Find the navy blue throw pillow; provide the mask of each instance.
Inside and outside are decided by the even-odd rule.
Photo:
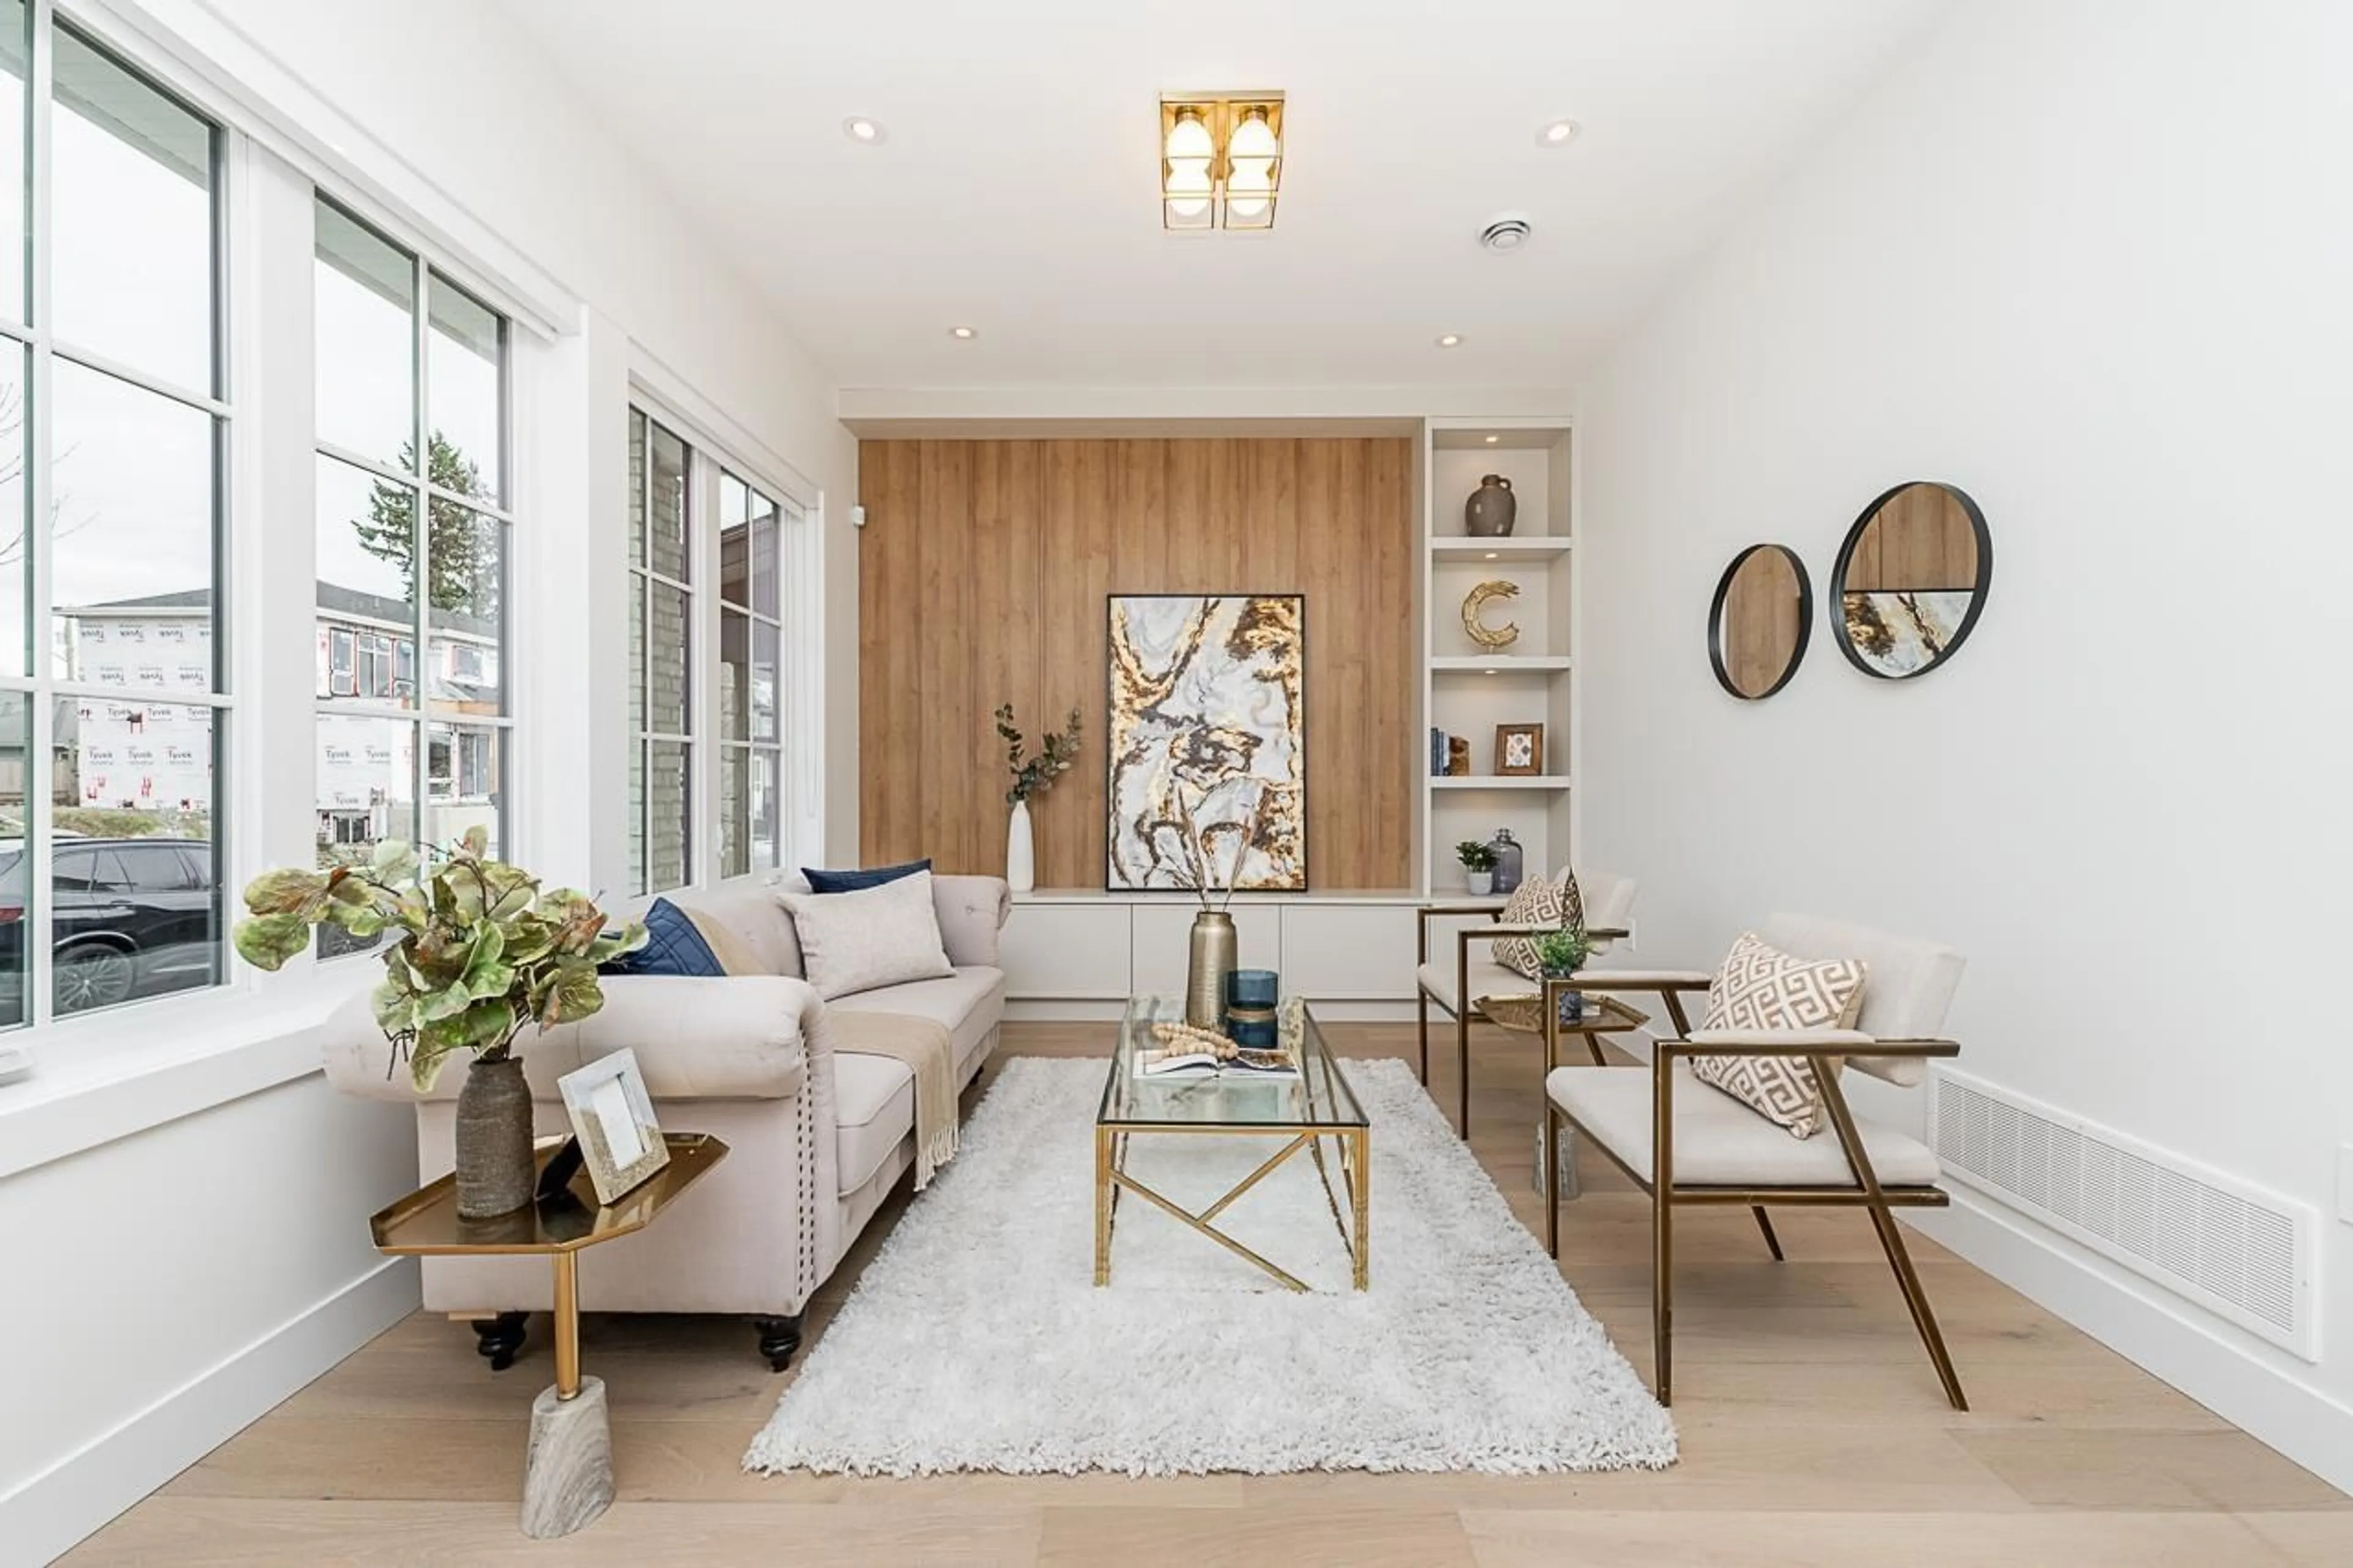
[[[861,890],[876,887],[931,869],[932,860],[926,858],[894,866],[852,870],[826,870],[803,868],[801,872],[815,894],[825,894]]]
[[[723,977],[726,972],[688,914],[666,899],[656,899],[642,919],[649,937],[645,947],[605,964],[599,972],[606,974],[707,977]]]

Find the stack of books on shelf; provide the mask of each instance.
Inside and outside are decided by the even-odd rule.
[[[1434,726],[1430,731],[1430,774],[1433,777],[1467,775],[1470,772],[1470,751],[1467,738],[1452,735]]]

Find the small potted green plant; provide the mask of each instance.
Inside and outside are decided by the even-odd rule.
[[[1582,968],[1592,953],[1592,942],[1583,927],[1563,927],[1540,933],[1533,939],[1541,972],[1546,979],[1567,978]],[[1581,993],[1567,992],[1560,996],[1560,1016],[1563,1023],[1573,1023],[1582,1018],[1585,1004]]]
[[[1493,879],[1497,859],[1494,850],[1487,844],[1476,841],[1461,841],[1456,847],[1457,858],[1464,868],[1469,894],[1475,897],[1487,897],[1493,892]]]

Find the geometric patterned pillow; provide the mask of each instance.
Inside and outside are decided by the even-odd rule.
[[[1584,928],[1584,912],[1580,895],[1573,873],[1567,873],[1558,886],[1548,881],[1540,871],[1525,876],[1497,917],[1499,923],[1508,926],[1525,926],[1543,930]],[[1491,944],[1494,963],[1531,979],[1542,978],[1542,967],[1533,938],[1526,936],[1503,938]]]
[[[1709,988],[1704,1029],[1789,1030],[1850,1027],[1860,1009],[1866,968],[1857,960],[1806,961],[1782,952],[1746,931],[1736,942]],[[1803,1058],[1706,1056],[1693,1058],[1694,1077],[1733,1095],[1802,1140],[1820,1131],[1825,1114],[1812,1064]]]

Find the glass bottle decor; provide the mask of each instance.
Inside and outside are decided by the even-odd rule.
[[[1509,827],[1498,828],[1488,847],[1495,858],[1491,891],[1499,895],[1507,895],[1516,890],[1524,876],[1524,850]]]

